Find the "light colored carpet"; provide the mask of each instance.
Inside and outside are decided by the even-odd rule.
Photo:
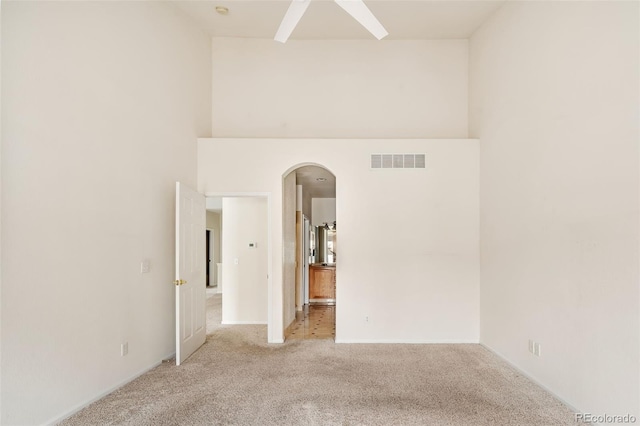
[[[166,362],[61,423],[65,425],[335,425],[575,425],[573,413],[548,393],[515,371],[480,345],[466,344],[399,345],[337,344],[330,340],[297,340],[281,345],[266,345],[266,326],[220,326],[215,309],[219,306],[220,295],[208,297],[208,325],[214,328],[204,346],[181,366]]]
[[[222,294],[217,293],[217,288],[207,288],[206,293],[206,320],[207,334],[209,334],[216,329],[222,327],[221,323],[222,315]]]

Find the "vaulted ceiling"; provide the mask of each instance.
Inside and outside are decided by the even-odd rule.
[[[366,5],[389,32],[388,40],[453,39],[465,39],[470,37],[476,29],[504,4],[505,0],[493,1],[476,0],[472,1],[443,0],[437,1],[413,0],[365,0]],[[194,20],[204,31],[215,37],[229,37],[273,39],[290,4],[290,0],[177,0],[170,3]],[[376,40],[369,32],[331,0],[312,0],[309,7],[292,34],[290,39],[309,40],[357,39]],[[297,170],[297,179],[314,198],[335,197],[335,176],[321,168],[309,166]],[[228,8],[227,15],[216,12],[216,7]]]
[[[364,0],[368,7],[389,32],[387,39],[456,39],[467,38],[504,3],[504,0],[496,1],[460,1],[450,0],[436,1],[414,0]],[[220,37],[273,38],[290,4],[290,0],[231,0],[217,1],[205,0],[201,1],[181,0],[172,3],[195,20],[209,34]],[[374,39],[369,32],[331,0],[313,0],[292,35],[290,39]],[[216,6],[228,7],[228,14],[222,15],[216,12]]]

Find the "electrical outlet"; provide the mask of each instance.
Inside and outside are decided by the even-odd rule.
[[[126,342],[121,344],[121,356],[126,356],[128,353],[128,342]]]
[[[238,265],[239,264],[239,260],[238,258],[234,258],[234,265]]]
[[[143,259],[141,262],[141,273],[149,273],[150,271],[150,260],[148,259]]]
[[[540,343],[536,342],[534,342],[534,352],[533,350],[534,355],[539,357],[541,354],[541,348]]]
[[[367,316],[365,316],[365,322],[369,322],[369,317]]]

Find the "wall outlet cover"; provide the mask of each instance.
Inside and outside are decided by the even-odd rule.
[[[534,355],[538,356],[539,357],[541,353],[541,350],[540,343],[536,342],[534,344]]]

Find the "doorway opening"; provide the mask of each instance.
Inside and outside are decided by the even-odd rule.
[[[336,176],[326,168],[317,164],[299,164],[283,176],[283,314],[285,339],[335,339],[336,329],[336,298],[337,234],[336,197]]]
[[[221,239],[222,233],[222,197],[208,197],[205,199],[206,211],[206,268],[207,272],[206,283],[206,320],[207,334],[209,334],[221,326],[222,318],[222,288],[221,284],[222,264],[221,251],[222,245]]]
[[[206,230],[206,250],[205,248],[206,256],[206,287],[209,289],[217,289],[216,268],[216,260],[218,260],[217,254],[218,254],[219,239],[218,232],[214,229],[207,227]]]
[[[264,196],[240,195],[206,197],[207,232],[210,236],[207,259],[211,266],[209,270],[210,276],[206,302],[207,334],[211,334],[222,327],[241,325],[252,325],[264,327],[265,336],[268,322],[268,276],[270,251],[268,213],[268,198]]]

